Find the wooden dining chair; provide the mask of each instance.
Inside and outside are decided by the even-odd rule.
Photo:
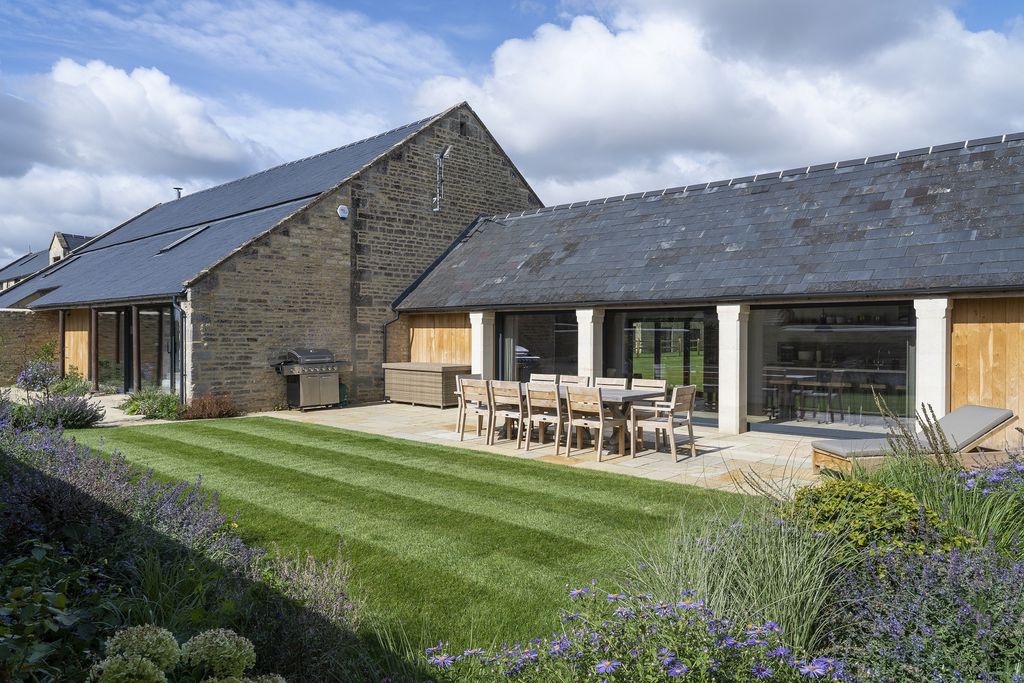
[[[628,379],[623,377],[622,378],[610,377],[596,377],[593,386],[600,387],[620,389],[624,390],[628,388]]]
[[[558,386],[547,383],[531,383],[527,384],[526,393],[527,417],[525,428],[526,432],[526,450],[530,451],[532,438],[532,430],[535,425],[538,429],[538,438],[541,445],[546,443],[546,429],[549,424],[555,424],[555,454],[560,455],[560,442],[566,418],[563,411]]]
[[[493,407],[491,403],[488,381],[480,379],[473,379],[463,378],[460,382],[460,393],[461,411],[459,417],[458,428],[460,436],[460,442],[464,440],[467,419],[471,415],[476,416],[476,428],[477,436],[482,436],[484,421],[490,427]]]
[[[466,404],[465,398],[462,392],[462,381],[466,379],[475,380],[483,379],[481,374],[464,374],[462,375],[456,375],[456,394],[458,410],[456,423],[457,427],[462,424],[463,415],[465,414]]]
[[[548,374],[532,373],[528,381],[530,383],[553,383],[557,384],[560,376],[556,374]]]
[[[670,401],[657,401],[649,406],[630,406],[630,425],[633,432],[630,440],[632,457],[636,457],[637,433],[642,434],[643,428],[651,428],[655,433],[655,451],[659,446],[659,433],[664,433],[668,439],[673,460],[678,462],[674,428],[687,426],[691,454],[691,458],[696,456],[695,443],[692,425],[692,417],[696,393],[696,385],[674,387]]]
[[[591,385],[590,379],[588,376],[568,375],[561,375],[558,382],[560,385],[573,386],[590,387]]]
[[[626,419],[611,412],[603,403],[600,386],[596,388],[568,386],[566,392],[569,434],[566,445],[567,457],[571,457],[571,436],[575,432],[577,448],[581,448],[584,430],[594,429],[598,432],[594,442],[594,449],[598,454],[598,460],[602,461],[605,430],[609,428],[617,430],[619,454],[625,454],[625,445]]]
[[[504,421],[507,437],[511,440],[511,431],[514,427],[517,431],[516,448],[522,448],[523,432],[523,420],[525,416],[522,391],[520,383],[516,381],[495,381],[489,382],[491,410],[488,432],[488,444],[493,446],[496,425],[500,419]]]
[[[654,379],[634,378],[631,383],[632,390],[650,390],[654,391],[659,390],[663,393],[660,400],[664,400],[667,392],[667,380],[663,379]]]

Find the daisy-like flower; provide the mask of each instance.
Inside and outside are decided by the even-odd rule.
[[[447,668],[451,667],[455,660],[452,656],[442,653],[431,656],[428,660],[430,664],[439,668]]]
[[[596,666],[597,673],[602,674],[607,674],[612,673],[621,667],[621,661],[606,659],[599,662]]]
[[[799,673],[809,678],[816,679],[824,677],[827,672],[827,667],[822,661],[815,659],[799,667]]]
[[[670,678],[675,679],[679,679],[686,675],[689,671],[689,669],[686,665],[676,662],[669,666],[666,671],[666,675]]]

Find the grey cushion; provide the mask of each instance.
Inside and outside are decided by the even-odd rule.
[[[835,439],[814,441],[811,445],[813,449],[819,451],[845,458],[880,456],[885,455],[888,451],[888,442],[886,438],[873,438],[869,439]]]
[[[1013,416],[1012,410],[969,405],[957,409],[939,420],[939,424],[952,450],[960,450],[994,430]],[[822,440],[812,442],[812,446],[815,450],[845,458],[885,456],[889,451],[887,438]],[[927,442],[919,433],[918,438],[923,448],[928,448]]]
[[[1014,416],[1012,410],[971,405],[967,405],[957,409],[939,420],[939,425],[951,447],[956,451],[966,447],[995,429],[1000,425]]]

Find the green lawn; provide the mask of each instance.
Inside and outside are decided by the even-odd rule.
[[[161,476],[188,479],[201,475],[207,488],[220,491],[223,508],[240,513],[240,526],[250,540],[291,549],[307,548],[322,556],[332,552],[340,538],[353,565],[354,590],[374,622],[401,629],[415,645],[429,638],[451,640],[453,644],[529,637],[553,629],[566,585],[595,577],[614,578],[636,560],[635,548],[643,542],[658,542],[676,520],[739,507],[741,497],[696,488],[577,469],[454,448],[439,447],[269,418],[244,418],[72,432],[79,441],[105,452],[118,450],[131,461],[154,470]]]

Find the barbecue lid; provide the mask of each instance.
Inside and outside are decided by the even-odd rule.
[[[312,363],[330,363],[335,362],[335,356],[330,350],[326,349],[292,348],[287,350],[285,362],[305,364]]]

